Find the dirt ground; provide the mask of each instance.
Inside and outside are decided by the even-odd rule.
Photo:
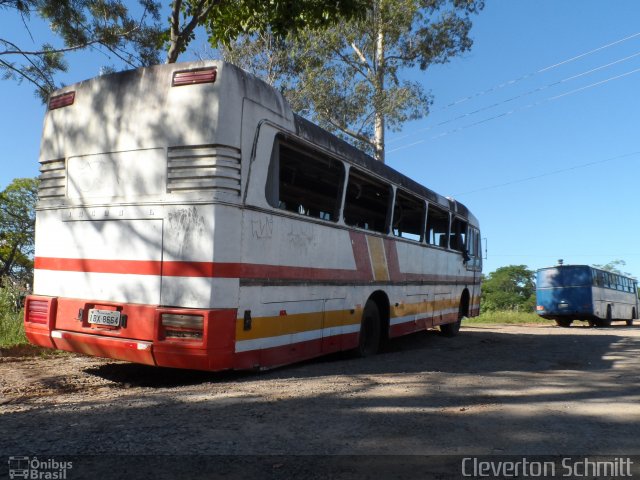
[[[211,373],[161,369],[68,354],[26,356],[4,351],[0,361],[0,455],[185,455],[450,455],[640,455],[640,327],[621,325],[603,329],[574,326],[566,330],[551,325],[509,326],[464,326],[459,336],[447,339],[434,330],[392,341],[381,354],[363,360],[338,355],[262,373]]]

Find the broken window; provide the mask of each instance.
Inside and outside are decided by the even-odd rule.
[[[452,224],[450,236],[450,242],[449,244],[451,249],[463,252],[466,247],[467,223],[459,218],[454,218]]]
[[[351,169],[348,182],[344,210],[344,221],[348,225],[378,232],[388,233],[388,217],[391,195],[391,187],[383,182],[376,179],[355,169]]]
[[[422,241],[424,227],[425,209],[425,205],[424,201],[412,195],[410,195],[400,190],[397,190],[393,216],[392,229],[393,235],[417,241]]]
[[[338,218],[344,177],[344,167],[341,162],[318,152],[310,152],[308,147],[285,143],[281,139],[277,139],[273,150],[266,188],[266,195],[268,203],[274,207],[307,216],[335,222]]]
[[[448,248],[449,219],[449,215],[447,211],[434,205],[430,204],[428,208],[427,221],[427,242],[431,245],[439,246],[444,248]]]

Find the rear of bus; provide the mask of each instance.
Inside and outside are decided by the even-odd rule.
[[[590,320],[593,315],[593,299],[592,286],[593,282],[591,268],[587,266],[559,266],[539,269],[536,274],[536,310],[538,315],[546,319],[556,320],[560,326],[569,326],[572,320]]]
[[[52,95],[45,118],[40,157],[41,180],[36,225],[34,293],[25,300],[25,330],[30,342],[40,346],[153,365],[216,370],[231,368],[239,287],[237,276],[225,275],[240,259],[240,208],[244,164],[241,154],[242,107],[247,95],[276,95],[270,91],[245,92],[244,72],[216,61],[161,66],[107,75],[66,87]]]

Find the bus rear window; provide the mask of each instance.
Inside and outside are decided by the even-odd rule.
[[[538,271],[537,284],[538,288],[560,287],[583,286],[588,286],[592,285],[592,281],[591,268],[578,266],[574,267],[551,268]]]
[[[387,221],[391,197],[390,192],[392,187],[370,176],[353,169],[350,170],[344,209],[344,220],[347,225],[384,233],[388,233],[388,221]]]
[[[277,141],[274,147],[266,188],[267,201],[271,206],[291,212],[307,216],[335,222],[338,218],[344,174],[344,168],[342,163],[330,157],[295,146]]]

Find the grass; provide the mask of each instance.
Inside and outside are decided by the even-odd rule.
[[[9,347],[28,344],[28,343],[24,330],[22,312],[4,311],[0,311],[0,347]]]
[[[0,286],[0,347],[10,347],[29,344],[25,335],[23,321],[23,314],[22,310],[17,310],[15,306],[14,293],[10,288]]]
[[[466,324],[550,324],[553,323],[540,317],[536,314],[532,312],[507,311],[494,311],[482,312],[480,316],[464,320]]]

